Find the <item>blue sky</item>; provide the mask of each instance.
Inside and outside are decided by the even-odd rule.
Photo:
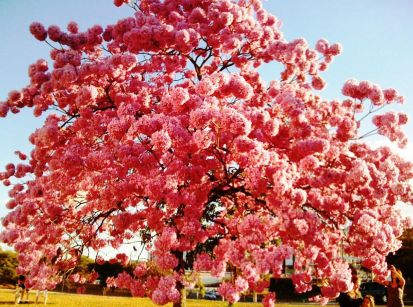
[[[352,0],[342,1],[320,0],[269,0],[264,2],[265,7],[283,22],[283,31],[287,40],[303,36],[312,46],[320,38],[325,38],[331,42],[340,42],[343,46],[343,54],[334,61],[328,72],[324,74],[328,87],[321,95],[327,99],[339,98],[342,85],[346,79],[353,78],[361,80],[366,79],[386,87],[396,87],[406,98],[406,104],[398,108],[413,116],[413,30],[413,20],[411,16],[413,9],[413,0]],[[75,0],[67,1],[45,0],[28,0],[22,1],[0,0],[0,36],[2,47],[0,51],[0,100],[6,98],[9,91],[13,89],[19,89],[28,83],[27,71],[28,65],[40,58],[48,58],[50,48],[46,44],[36,41],[27,30],[31,21],[39,21],[47,25],[56,24],[64,28],[68,22],[74,20],[84,29],[94,24],[111,24],[120,18],[133,14],[132,10],[126,7],[115,8],[110,0]],[[13,151],[18,150],[29,152],[31,147],[28,138],[31,132],[41,125],[41,121],[32,117],[30,109],[18,114],[0,120],[0,167],[11,161],[17,161]],[[6,212],[4,204],[7,199],[7,190],[0,185],[0,216],[4,216]],[[269,80],[277,77],[277,71],[270,65],[263,70],[264,79]],[[404,153],[405,157],[413,158],[413,146],[409,145],[408,149]],[[407,126],[406,132],[413,137],[413,124]],[[373,138],[371,142],[382,142]]]

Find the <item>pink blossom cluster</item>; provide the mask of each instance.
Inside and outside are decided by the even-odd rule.
[[[359,250],[353,250],[352,252],[361,257],[369,256],[365,258],[364,264],[371,268],[374,273],[383,276],[387,274],[387,270],[384,266],[385,258],[383,255],[401,248],[401,242],[397,240],[397,236],[401,235],[399,226],[403,228],[400,215],[383,211],[381,216],[379,217],[377,212],[375,212],[370,209],[358,213],[354,221],[354,225],[350,229],[352,235],[356,232],[368,233],[374,242],[373,244],[366,244],[365,240],[360,237],[352,237],[350,243],[356,244],[359,246]],[[347,248],[350,249],[351,245]]]
[[[304,272],[302,273],[296,273],[291,276],[292,280],[295,285],[295,290],[299,293],[306,292],[310,290],[311,290],[312,286],[311,284],[312,280],[312,276],[310,272]]]
[[[129,289],[131,292],[132,296],[137,297],[141,297],[145,296],[147,290],[144,284],[139,280],[133,278],[132,276],[125,272],[123,272],[119,274],[116,278],[112,277],[107,278],[106,283],[108,287],[116,287],[120,288]]]
[[[404,113],[387,112],[387,113],[379,115],[375,115],[372,120],[374,125],[378,127],[378,133],[387,137],[393,142],[397,142],[400,147],[405,147],[408,141],[407,137],[403,131],[402,132],[401,126],[407,124],[408,120],[408,115]]]
[[[210,271],[212,267],[212,260],[210,256],[208,254],[204,253],[199,253],[201,254],[198,254],[196,259],[194,262],[193,267],[195,271]]]
[[[218,289],[218,293],[224,297],[228,302],[232,304],[236,302],[240,299],[240,296],[238,292],[235,288],[233,284],[226,282],[222,282],[224,283],[221,283]]]
[[[331,45],[329,43],[326,39],[321,39],[317,41],[315,48],[318,52],[324,56],[324,61],[328,63],[331,62],[331,57],[339,55],[342,51],[342,47],[339,43],[335,43]]]
[[[158,304],[159,305],[163,305],[169,302],[179,302],[180,298],[180,294],[178,290],[176,288],[176,281],[173,275],[167,275],[169,276],[162,277],[159,282],[157,287],[153,292],[151,297],[154,303]]]
[[[276,296],[274,292],[269,292],[264,298],[262,302],[264,307],[273,307],[275,306]]]
[[[117,253],[115,257],[109,260],[109,263],[116,264],[114,263],[119,263],[123,266],[126,266],[129,261],[129,257],[126,254],[122,253]]]
[[[75,274],[70,275],[69,280],[75,283],[84,283],[86,282],[86,278],[85,277],[80,275],[79,273],[75,273]]]
[[[33,22],[30,26],[30,31],[33,36],[38,40],[43,41],[47,39],[47,38],[54,42],[58,42],[62,45],[67,46],[75,50],[90,49],[88,50],[94,49],[96,45],[100,44],[102,40],[101,34],[103,33],[103,29],[100,25],[96,25],[89,29],[85,32],[79,32],[78,25],[74,22],[70,22],[67,27],[69,33],[66,33],[59,28],[59,26],[55,25],[50,26],[46,29],[41,23],[37,22]]]
[[[372,83],[368,81],[363,81],[359,82],[353,79],[349,79],[351,80],[347,80],[342,89],[343,95],[351,97],[360,100],[367,99],[371,100],[374,105],[379,106],[385,103],[396,102],[401,103],[405,102],[403,96],[399,96],[396,90],[391,88],[389,89],[382,90],[380,86]]]

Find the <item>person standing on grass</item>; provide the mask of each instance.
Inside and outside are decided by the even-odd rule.
[[[405,283],[405,279],[403,278],[402,273],[400,270],[395,268],[396,267],[392,265],[389,267],[391,276],[391,280],[386,283],[387,289],[387,306],[390,307],[404,307],[403,296]]]
[[[25,294],[27,293],[27,300],[28,298],[28,291],[26,288],[25,281],[26,279],[24,275],[20,275],[18,278],[17,285],[16,283],[15,300],[15,304],[19,304],[23,303],[23,299]]]

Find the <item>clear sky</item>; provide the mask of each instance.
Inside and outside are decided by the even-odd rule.
[[[346,79],[353,78],[372,81],[385,87],[395,87],[406,99],[406,104],[399,108],[413,117],[413,22],[411,15],[413,11],[413,0],[348,0],[344,1],[320,0],[266,0],[263,5],[283,22],[283,31],[287,39],[305,37],[312,47],[319,38],[325,38],[331,42],[340,42],[343,46],[343,54],[337,58],[324,75],[328,85],[322,96],[329,99],[339,98],[342,85]],[[5,99],[10,90],[19,89],[28,83],[27,71],[28,65],[40,58],[48,59],[50,47],[34,39],[28,31],[29,24],[34,21],[39,21],[47,25],[56,24],[64,28],[69,21],[76,20],[82,30],[96,23],[104,25],[113,23],[120,18],[131,15],[133,11],[127,7],[115,8],[110,0],[75,0],[67,1],[45,0],[26,0],[22,1],[0,0],[0,41],[2,46],[0,50],[0,100]],[[31,147],[28,138],[31,132],[41,125],[41,121],[32,117],[30,109],[23,112],[0,120],[0,165],[1,169],[8,162],[16,162],[15,150],[29,152]],[[6,189],[0,185],[0,217],[6,214],[4,204],[8,198]],[[263,70],[264,79],[269,80],[278,77],[274,68],[270,65]],[[413,147],[411,143],[403,154],[409,159],[413,159]],[[405,130],[413,141],[413,124],[409,123]],[[370,139],[374,144],[382,143],[377,139]]]

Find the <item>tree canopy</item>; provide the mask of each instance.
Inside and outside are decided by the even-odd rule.
[[[361,258],[364,265],[383,278],[387,274],[386,255],[400,248],[399,237],[410,225],[395,208],[397,201],[412,202],[412,165],[386,147],[372,148],[363,138],[377,133],[404,147],[408,141],[400,127],[407,123],[407,115],[381,109],[404,101],[394,88],[384,89],[368,81],[347,80],[342,89],[343,99],[330,101],[320,97],[326,81],[321,76],[341,50],[339,44],[320,39],[313,49],[303,38],[287,41],[280,30],[280,21],[265,10],[260,0],[143,0],[130,2],[115,0],[115,5],[130,5],[133,15],[105,28],[96,24],[82,33],[75,22],[70,22],[65,30],[35,22],[29,28],[35,38],[52,46],[49,62],[41,59],[29,67],[30,85],[12,93],[0,104],[0,117],[32,107],[34,115],[48,114],[43,126],[29,137],[34,147],[30,155],[17,151],[22,163],[7,165],[0,178],[10,189],[9,213],[3,220],[2,241],[13,246],[19,253],[19,266],[39,288],[49,288],[60,281],[62,272],[74,268],[87,248],[98,252],[108,245],[118,249],[124,243],[137,240],[151,253],[157,270],[140,263],[131,275],[125,273],[110,281],[113,285],[130,288],[134,295],[148,295],[156,304],[182,304],[182,289],[196,282],[191,276],[185,276],[186,254],[190,255],[194,271],[210,270],[214,276],[222,277],[230,266],[234,273],[233,280],[221,284],[219,291],[228,301],[235,302],[247,289],[259,291],[268,285],[269,276],[280,276],[285,259],[295,255],[294,272],[292,279],[298,292],[310,290],[313,276],[325,280],[322,292],[324,302],[351,288],[351,272],[341,252]],[[269,83],[260,78],[259,67],[277,61],[282,69]],[[111,262],[128,263],[127,255],[119,253]],[[370,119],[374,129],[366,134],[360,132]],[[263,299],[266,306],[274,305],[274,293]],[[98,253],[97,262],[104,262]]]

